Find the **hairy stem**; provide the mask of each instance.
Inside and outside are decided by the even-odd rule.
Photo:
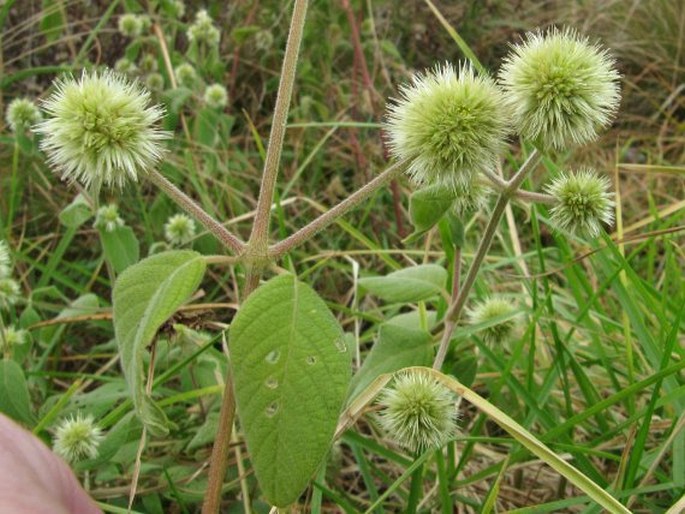
[[[507,182],[507,186],[500,194],[493,210],[467,274],[457,296],[450,305],[445,315],[445,324],[439,347],[433,365],[433,369],[440,369],[444,361],[452,335],[462,312],[471,289],[475,282],[478,272],[487,253],[509,200],[516,192],[527,175],[539,162],[541,158],[538,150],[534,150],[513,177]]]
[[[278,173],[293,85],[296,73],[296,68],[308,3],[308,0],[296,0],[294,8],[284,57],[271,130],[265,161],[264,168],[254,223],[248,244],[250,254],[265,255],[267,250],[270,219],[270,210],[274,195]]]
[[[398,176],[404,171],[406,164],[404,161],[399,161],[389,167],[379,175],[347,198],[287,238],[274,245],[269,248],[269,257],[274,258],[278,258],[294,248],[304,243],[317,233],[322,230],[353,209],[383,186]]]
[[[157,171],[153,169],[148,176],[151,181],[161,189],[184,210],[194,217],[221,242],[224,246],[235,254],[240,255],[246,247],[244,243],[210,215],[193,200],[184,193]]]

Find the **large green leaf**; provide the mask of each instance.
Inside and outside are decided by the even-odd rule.
[[[284,507],[296,501],[323,460],[330,446],[349,382],[350,364],[342,330],[323,300],[307,285],[297,281],[292,275],[282,275],[270,280],[255,291],[241,307],[230,327],[230,350],[238,412],[255,472],[265,497],[273,505]]]
[[[431,264],[424,264],[396,271],[382,277],[367,277],[359,280],[359,285],[368,291],[391,303],[415,302],[428,299],[438,293],[443,289],[448,276],[446,270],[439,265]]]
[[[31,412],[29,391],[24,373],[21,368],[14,360],[4,359],[0,361],[0,412],[1,412],[18,421],[30,425],[33,421],[33,416]]]
[[[144,391],[144,358],[147,345],[151,343],[159,328],[191,295],[198,287],[205,271],[206,264],[204,259],[200,254],[190,251],[170,251],[155,255],[127,268],[117,279],[113,292],[113,311],[115,332],[125,377],[129,386],[137,414],[153,435],[162,435],[168,432],[168,422],[163,412]]]
[[[409,328],[390,323],[385,323],[380,327],[378,340],[374,345],[364,361],[362,366],[353,378],[350,389],[349,399],[353,399],[381,374],[386,373],[391,373],[408,366],[429,366],[433,360],[434,354],[431,334],[426,331],[414,328]]]

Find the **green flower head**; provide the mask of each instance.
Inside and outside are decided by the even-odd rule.
[[[12,305],[16,304],[21,296],[21,290],[18,282],[11,278],[7,277],[3,278],[0,278],[0,311],[8,310]]]
[[[139,175],[146,173],[158,163],[163,153],[162,142],[169,137],[168,133],[161,131],[155,126],[164,113],[161,107],[149,104],[150,95],[138,85],[111,71],[100,72],[84,72],[79,80],[68,78],[57,82],[56,91],[44,102],[44,108],[50,117],[36,126],[36,131],[44,136],[40,146],[47,155],[49,164],[62,174],[62,178],[71,181],[78,181],[97,192],[102,185],[122,187],[129,180],[136,181]]]
[[[197,84],[198,78],[197,72],[193,66],[187,63],[184,63],[175,68],[175,75],[179,86],[191,89]]]
[[[204,101],[209,107],[217,109],[223,108],[227,105],[228,101],[228,94],[225,87],[220,84],[213,84],[208,86],[205,90],[204,97]]]
[[[454,189],[455,198],[452,204],[452,211],[459,219],[480,209],[485,206],[490,189],[481,181],[476,177],[472,177],[472,180],[466,184],[457,184]]]
[[[21,329],[17,329],[11,325],[3,329],[0,335],[0,352],[10,352],[12,348],[18,345],[22,345],[26,343],[28,339],[28,331]]]
[[[157,72],[153,72],[148,75],[145,80],[145,84],[147,88],[151,91],[155,92],[159,92],[163,90],[165,85],[164,78],[161,74]]]
[[[96,215],[96,219],[93,226],[98,229],[102,229],[106,232],[113,232],[118,228],[124,226],[124,220],[119,215],[117,204],[108,204],[110,205],[103,206],[99,208]]]
[[[392,386],[384,390],[379,399],[381,408],[380,419],[381,425],[398,444],[414,452],[421,452],[431,448],[439,448],[455,434],[456,428],[457,411],[455,406],[456,398],[452,392],[425,372],[412,371],[401,374],[396,377]]]
[[[11,259],[9,249],[7,244],[4,240],[0,240],[0,279],[3,279],[9,277],[11,273]]]
[[[127,58],[124,57],[117,60],[114,65],[114,70],[118,73],[126,75],[135,75],[138,71],[136,64]]]
[[[56,427],[53,443],[53,448],[56,453],[61,456],[69,463],[75,463],[84,459],[92,459],[98,456],[98,447],[103,438],[102,430],[97,427],[92,416],[83,416],[80,412],[76,415],[65,419]]]
[[[119,32],[124,36],[130,38],[134,38],[138,37],[142,34],[144,27],[144,23],[142,17],[135,14],[124,14],[119,18],[118,27]]]
[[[491,297],[482,302],[477,304],[470,312],[470,320],[472,324],[477,325],[492,322],[498,318],[513,314],[516,310],[515,305],[509,300],[499,297]],[[517,322],[512,317],[508,319],[496,322],[492,325],[481,330],[481,336],[486,343],[493,344],[501,344],[511,337]]]
[[[609,182],[607,178],[598,176],[594,171],[586,169],[580,171],[575,174],[563,173],[552,181],[546,188],[547,192],[557,199],[558,203],[550,210],[552,223],[564,230],[577,234],[582,237],[597,237],[600,233],[602,223],[610,224],[613,220],[613,210],[614,204],[609,188]]]
[[[41,114],[38,108],[34,102],[27,98],[15,98],[8,106],[6,112],[6,120],[10,128],[14,132],[22,132],[36,123],[41,120]]]
[[[158,63],[156,57],[152,54],[147,53],[140,60],[140,69],[146,73],[156,72],[158,68]]]
[[[502,66],[499,77],[512,109],[515,126],[521,136],[546,148],[562,149],[574,144],[581,144],[596,138],[598,129],[608,126],[614,116],[620,102],[619,77],[614,60],[607,52],[570,29],[559,30],[555,28],[545,33],[537,32],[529,33],[525,41],[515,47]]]
[[[509,120],[503,94],[492,79],[482,76],[477,76],[469,65],[463,64],[457,69],[449,63],[414,77],[412,83],[401,88],[401,98],[390,105],[386,124],[391,152],[397,157],[409,161],[408,174],[419,184],[441,184],[452,187],[456,185],[467,186],[476,172],[485,169],[493,169],[503,148],[508,130]]]
[[[164,227],[165,237],[170,244],[175,245],[182,245],[188,243],[195,237],[196,231],[195,221],[185,214],[180,213],[170,217]]]
[[[188,28],[187,33],[188,40],[192,43],[195,42],[205,44],[210,47],[218,46],[220,39],[220,31],[214,26],[212,18],[209,15],[206,10],[202,9],[196,13],[195,22]]]

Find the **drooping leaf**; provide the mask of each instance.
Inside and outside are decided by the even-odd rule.
[[[395,303],[415,302],[427,299],[437,294],[444,288],[447,277],[447,272],[443,267],[433,264],[424,264],[396,271],[381,277],[367,277],[359,280],[359,285],[368,291],[388,302]]]
[[[63,225],[69,228],[77,228],[80,226],[92,217],[93,213],[91,208],[84,197],[79,193],[69,205],[67,206],[59,213],[58,218]]]
[[[291,275],[282,275],[268,281],[254,292],[242,306],[231,324],[230,333],[231,360],[239,415],[255,472],[264,495],[273,505],[284,507],[294,502],[306,487],[309,480],[323,460],[330,446],[349,381],[350,363],[342,329],[324,302],[314,290]]]
[[[10,417],[22,423],[29,424],[33,423],[33,416],[31,412],[29,391],[24,373],[21,368],[15,361],[3,358],[0,362],[0,411]]]
[[[127,268],[117,279],[113,292],[113,311],[115,332],[125,377],[129,387],[137,414],[153,435],[164,435],[168,430],[168,422],[161,408],[145,393],[144,380],[144,357],[147,345],[151,343],[159,328],[191,295],[198,287],[205,271],[205,260],[200,254],[190,251],[170,251],[155,255]]]
[[[431,335],[426,331],[418,329],[404,327],[396,324],[386,323],[380,326],[378,339],[366,357],[362,366],[353,378],[347,399],[353,399],[361,392],[374,380],[383,373],[391,373],[408,366],[429,366],[433,359],[434,354]]]

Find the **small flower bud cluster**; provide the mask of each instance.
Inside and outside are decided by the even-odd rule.
[[[56,427],[53,442],[53,450],[62,457],[69,463],[75,463],[85,459],[92,459],[98,456],[98,448],[103,438],[102,430],[96,425],[92,416],[83,416],[80,412],[76,415],[65,419]]]
[[[228,94],[225,87],[220,84],[213,84],[208,86],[205,90],[203,99],[206,105],[211,108],[218,109],[226,107],[228,100]]]
[[[204,9],[197,12],[194,23],[188,28],[187,33],[188,40],[192,43],[194,42],[207,45],[209,47],[214,47],[218,45],[220,40],[220,30],[214,26],[212,18],[209,15]]]
[[[476,305],[470,312],[470,320],[472,324],[477,325],[494,322],[494,324],[481,330],[481,333],[484,341],[489,344],[500,344],[506,342],[512,335],[517,322],[512,318],[496,321],[499,318],[505,318],[513,314],[516,310],[515,306],[510,301],[500,297],[491,297]]]
[[[381,425],[398,444],[414,452],[422,452],[428,449],[440,447],[455,435],[457,423],[456,397],[452,392],[426,372],[408,371],[396,377],[392,386],[384,390],[378,402],[381,408],[380,419]]]
[[[14,132],[22,132],[41,120],[41,114],[38,108],[34,102],[27,98],[15,98],[8,106],[6,112],[6,120],[10,128]]]
[[[12,266],[8,245],[4,240],[0,240],[0,312],[7,310],[18,301],[21,295],[21,290],[18,282],[11,277],[12,271]]]
[[[188,243],[195,237],[196,231],[195,221],[185,214],[180,213],[170,217],[164,227],[165,237],[170,244],[175,245],[183,245]]]
[[[103,206],[99,208],[96,215],[96,219],[93,226],[98,229],[102,229],[106,232],[114,232],[117,228],[125,226],[124,220],[119,215],[117,204],[108,204],[110,205]]]

